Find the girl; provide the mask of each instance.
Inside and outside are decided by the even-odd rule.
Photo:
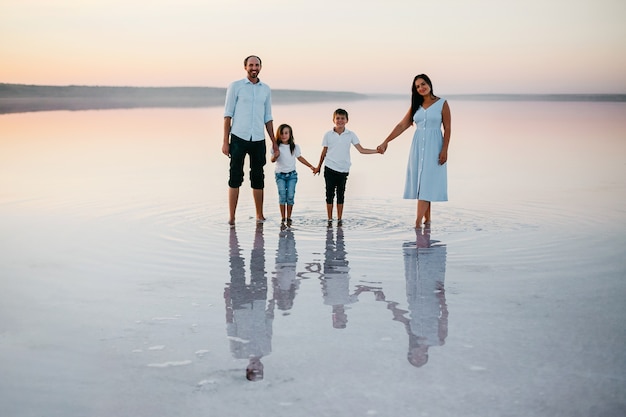
[[[276,164],[275,173],[275,177],[278,190],[281,219],[281,226],[285,226],[290,227],[292,223],[291,219],[295,193],[295,187],[297,182],[296,159],[311,169],[315,175],[316,170],[301,154],[300,146],[294,143],[293,129],[286,124],[281,124],[278,128],[276,134],[276,141],[279,151],[277,155],[272,147],[271,152],[271,162]]]

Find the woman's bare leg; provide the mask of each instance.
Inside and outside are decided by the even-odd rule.
[[[424,223],[425,225],[429,225],[431,222],[431,204],[432,203],[428,202],[428,208],[424,216]]]
[[[418,200],[417,205],[417,214],[416,223],[415,227],[417,228],[421,227],[421,224],[422,220],[426,214],[430,206],[430,202],[428,201],[422,200]]]

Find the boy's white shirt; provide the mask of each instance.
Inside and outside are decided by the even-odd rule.
[[[359,139],[355,133],[347,129],[345,129],[343,133],[339,134],[332,130],[328,132],[324,135],[322,146],[328,148],[324,161],[325,166],[335,171],[344,173],[348,173],[351,165],[350,152],[352,146],[360,143]]]

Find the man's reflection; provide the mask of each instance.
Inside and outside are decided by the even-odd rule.
[[[296,270],[298,257],[295,239],[292,229],[284,229],[279,232],[278,247],[276,254],[276,259],[275,276],[273,280],[273,297],[276,302],[277,308],[286,314],[292,308],[297,290],[299,286],[299,279],[296,278]]]
[[[430,346],[443,346],[448,330],[448,312],[446,303],[444,286],[446,259],[446,246],[430,240],[430,228],[416,229],[416,243],[405,243],[403,246],[407,297],[410,319],[403,315],[408,312],[398,308],[398,303],[388,301],[388,308],[393,312],[393,319],[404,323],[409,337],[408,360],[413,366],[420,367],[427,363]]]
[[[238,359],[250,359],[246,371],[246,378],[251,381],[263,380],[263,365],[260,358],[271,353],[271,345],[274,301],[267,302],[267,281],[265,267],[265,260],[263,230],[263,225],[259,224],[256,228],[250,260],[250,281],[246,284],[245,262],[242,256],[235,227],[231,228],[229,244],[230,252],[230,283],[226,286],[224,294],[226,309],[227,334],[230,341],[230,346],[233,356]]]

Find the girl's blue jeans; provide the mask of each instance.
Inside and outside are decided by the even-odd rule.
[[[294,201],[296,184],[298,179],[296,170],[288,173],[275,173],[275,178],[277,186],[279,198],[279,205],[294,205]]]

